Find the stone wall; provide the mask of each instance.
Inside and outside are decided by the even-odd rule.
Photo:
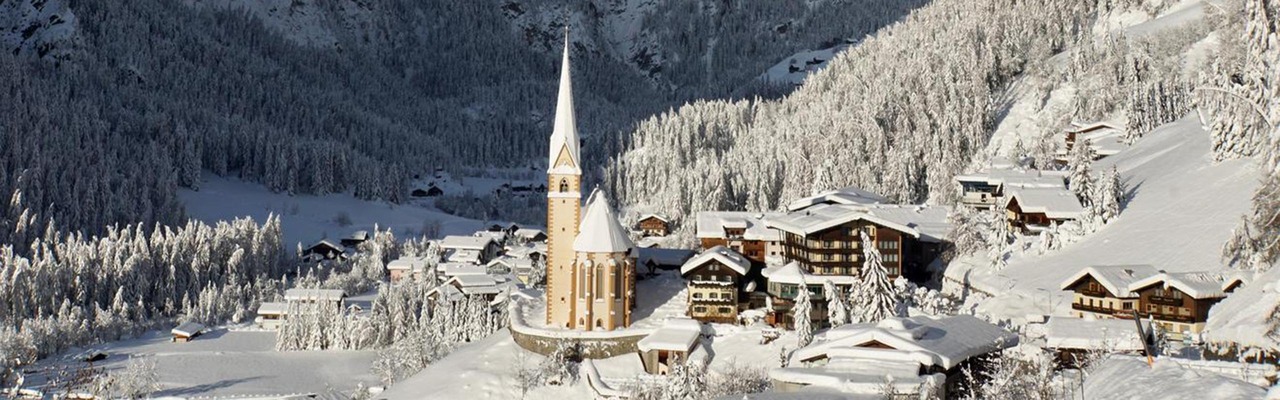
[[[570,341],[578,343],[581,349],[583,358],[594,359],[608,358],[626,354],[637,354],[638,348],[636,344],[650,333],[646,331],[638,331],[633,335],[606,337],[575,337],[568,331],[542,332],[531,329],[512,329],[511,333],[514,340],[521,348],[543,355],[550,355],[556,348],[558,343],[562,341]]]

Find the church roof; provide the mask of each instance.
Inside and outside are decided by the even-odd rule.
[[[590,196],[579,228],[579,232],[573,244],[574,251],[579,252],[609,253],[626,252],[635,247],[626,231],[619,222],[607,199],[597,188]]]
[[[579,150],[579,136],[576,129],[575,116],[572,94],[572,88],[569,57],[569,39],[566,31],[559,91],[552,136],[550,142],[548,163],[549,173],[566,174],[581,174]],[[572,163],[567,166],[557,166],[556,161],[563,149],[566,149]]]

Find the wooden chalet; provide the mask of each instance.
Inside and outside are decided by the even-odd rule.
[[[1079,218],[1084,210],[1079,200],[1074,193],[1065,188],[1037,188],[1018,188],[1008,190],[1004,205],[1009,223],[1014,227],[1028,233],[1039,233],[1049,228],[1053,224],[1059,224]]]
[[[688,296],[688,316],[703,322],[736,323],[740,304],[747,300],[747,275],[751,268],[751,262],[741,255],[724,246],[715,246],[688,260],[681,268],[681,275],[686,279]]]
[[[179,325],[171,330],[172,337],[171,341],[176,342],[188,342],[204,333],[206,327],[202,324],[195,322],[186,322]]]
[[[345,248],[339,244],[336,244],[328,240],[321,240],[304,249],[300,255],[304,260],[315,261],[335,259],[343,255]]]
[[[735,212],[716,211],[712,212],[699,212],[697,216],[696,236],[704,250],[723,245],[744,256],[759,266],[763,266],[767,257],[781,255],[781,235],[777,230],[771,229],[763,222],[766,218],[783,215],[781,213]]]
[[[1141,317],[1151,319],[1165,330],[1171,338],[1180,339],[1186,336],[1195,336],[1202,332],[1207,321],[1210,308],[1222,300],[1230,293],[1243,284],[1243,280],[1235,276],[1226,276],[1220,273],[1162,273],[1132,282],[1128,289],[1139,296],[1139,313]]]
[[[648,214],[641,217],[638,222],[638,226],[640,231],[643,236],[667,236],[670,232],[670,222],[664,217],[653,214]]]
[[[881,255],[882,263],[891,278],[901,275],[914,282],[926,282],[932,277],[926,267],[937,259],[950,226],[946,219],[951,208],[908,205],[823,205],[814,206],[768,219],[768,226],[782,232],[783,259],[798,262],[807,273],[819,276],[858,276],[864,262],[860,232],[867,232]]]
[[[1154,275],[1160,271],[1149,265],[1111,265],[1107,266],[1092,266],[1085,268],[1062,282],[1060,289],[1074,292],[1072,306],[1074,317],[1084,317],[1088,315],[1104,318],[1132,318],[1133,312],[1139,309],[1140,295],[1130,290],[1130,284]]]

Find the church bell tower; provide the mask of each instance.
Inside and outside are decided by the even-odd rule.
[[[548,250],[546,264],[546,321],[548,326],[567,328],[572,328],[574,311],[573,284],[574,279],[573,268],[575,256],[573,245],[578,234],[581,210],[581,173],[579,149],[580,143],[575,121],[569,58],[569,37],[566,29],[561,76],[553,130],[549,145],[547,197],[547,220]]]

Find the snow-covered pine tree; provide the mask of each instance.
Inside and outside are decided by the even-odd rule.
[[[848,323],[848,311],[845,302],[845,297],[842,292],[830,279],[824,281],[824,295],[828,301],[828,318],[831,327],[837,327]]]
[[[1069,187],[1087,208],[1090,204],[1091,194],[1096,186],[1092,170],[1092,165],[1093,161],[1096,157],[1096,153],[1093,149],[1089,140],[1085,139],[1076,140],[1068,159],[1068,168],[1070,173],[1068,177]]]
[[[971,207],[963,205],[958,205],[952,209],[948,217],[951,226],[950,237],[957,255],[969,255],[978,253],[988,247],[986,233],[987,225],[983,223],[980,215]]]
[[[861,269],[859,286],[863,286],[867,296],[861,309],[862,313],[861,322],[878,322],[890,317],[897,316],[898,306],[894,287],[888,276],[887,270],[883,265],[881,255],[877,247],[866,231],[860,231],[864,262]]]
[[[1007,215],[1007,210],[1003,204],[996,204],[987,215],[988,222],[990,227],[986,237],[986,248],[987,252],[986,256],[990,266],[997,270],[1003,269],[1005,265],[1005,255],[1009,249],[1009,245],[1015,238],[1009,221]]]
[[[813,335],[813,329],[811,317],[811,296],[807,285],[802,278],[798,286],[792,310],[792,314],[794,330],[797,336],[798,347],[802,347],[806,346],[812,341]]]
[[[1096,212],[1102,223],[1108,223],[1118,216],[1121,210],[1123,199],[1125,195],[1125,189],[1121,180],[1120,175],[1116,167],[1112,166],[1104,175],[1101,180],[1101,185],[1097,188],[1094,201]]]

